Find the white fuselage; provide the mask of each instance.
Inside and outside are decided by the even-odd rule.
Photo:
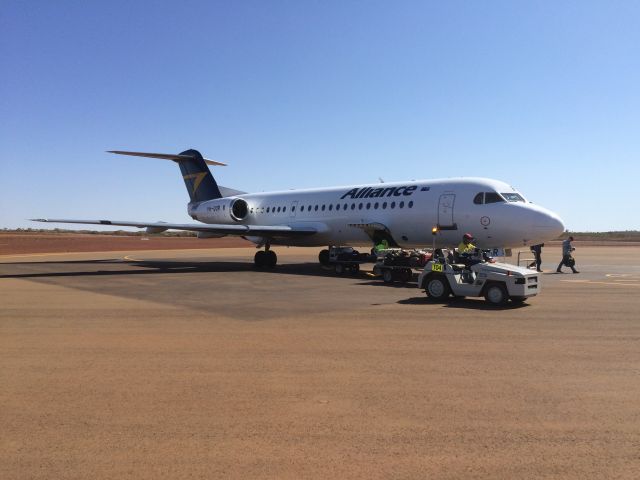
[[[384,226],[396,242],[403,247],[429,246],[433,243],[432,227],[437,226],[436,245],[440,247],[457,245],[466,231],[475,236],[477,246],[485,248],[515,247],[535,244],[556,238],[564,231],[564,224],[555,213],[526,201],[514,188],[503,182],[484,178],[453,178],[286,191],[236,195],[189,205],[189,214],[195,219],[207,224],[262,225],[301,227],[307,226],[318,230],[314,235],[271,239],[272,244],[307,246],[345,245],[372,245],[372,239],[363,226],[374,224]],[[232,207],[239,198],[246,203],[246,215],[241,218],[232,216]],[[246,237],[257,244],[265,242],[259,237]]]

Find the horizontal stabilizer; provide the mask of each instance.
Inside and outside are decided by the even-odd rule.
[[[121,155],[125,155],[143,157],[159,159],[176,161],[176,162],[192,160],[194,157],[187,155],[173,154],[151,153],[142,152],[120,151],[107,151],[107,153],[112,153]],[[220,162],[208,159],[203,159],[206,164],[220,166],[227,166],[227,164]]]

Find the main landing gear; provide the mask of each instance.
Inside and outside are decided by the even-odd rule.
[[[270,250],[270,244],[265,244],[265,250],[260,250],[255,254],[254,259],[254,263],[257,268],[274,268],[277,263],[277,256],[275,252]]]

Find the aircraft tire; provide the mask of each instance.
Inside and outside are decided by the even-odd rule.
[[[266,252],[262,250],[260,250],[255,254],[254,259],[254,265],[258,268],[262,268],[266,267],[267,260],[266,256]]]
[[[329,251],[328,249],[324,249],[319,252],[319,256],[318,256],[320,264],[323,266],[329,266],[330,264]]]
[[[268,268],[273,268],[276,266],[277,262],[277,256],[275,252],[271,250],[265,252],[266,255],[265,260],[265,266]]]

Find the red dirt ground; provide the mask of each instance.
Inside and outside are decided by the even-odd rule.
[[[237,237],[228,237],[209,239],[200,239],[193,237],[158,237],[122,236],[91,234],[48,234],[36,233],[28,234],[0,233],[0,255],[6,255],[28,253],[94,252],[101,251],[158,250],[245,247],[253,245],[247,241]]]

